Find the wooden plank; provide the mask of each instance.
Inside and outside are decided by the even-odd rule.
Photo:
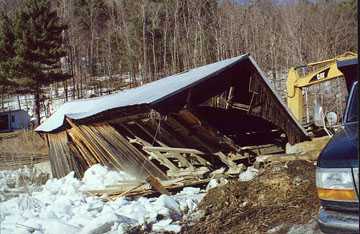
[[[97,196],[103,196],[101,195],[106,194],[112,198],[116,198],[122,196],[131,197],[146,196],[150,196],[155,194],[159,192],[150,188],[152,187],[147,184],[146,184],[127,192],[125,195],[120,195],[126,191],[122,190],[118,190],[111,188],[112,189],[94,190],[87,191],[89,194]],[[210,180],[211,179],[193,179],[195,178],[188,179],[182,178],[177,181],[175,180],[164,181],[160,181],[165,189],[169,192],[175,190],[177,190],[183,187],[190,186],[198,186],[207,184]]]
[[[180,169],[176,171],[169,170],[167,173],[168,176],[171,177],[201,177],[206,173],[210,171],[207,167],[199,167],[201,168],[192,169],[188,168],[184,169]]]
[[[78,165],[69,148],[68,143],[68,137],[66,132],[62,132],[54,134],[48,134],[49,144],[49,157],[53,176],[57,178],[63,177],[72,171],[75,171],[76,176],[81,176],[81,173],[79,169]]]
[[[196,159],[201,165],[206,166],[211,166],[211,163],[207,161],[203,158],[199,156],[196,154],[191,153],[190,155],[191,157],[195,157]]]
[[[237,165],[232,161],[227,159],[229,158],[225,155],[225,154],[221,152],[218,152],[214,154],[214,155],[218,156],[221,161],[230,168],[231,167],[233,167]]]
[[[204,153],[200,151],[195,149],[186,148],[182,148],[164,147],[159,147],[145,146],[144,149],[145,150],[153,152],[155,151],[164,152],[184,153],[191,154],[195,154],[204,155]]]
[[[247,111],[250,109],[250,106],[245,104],[237,103],[232,103],[232,108],[240,110]]]
[[[175,158],[179,163],[179,167],[184,167],[193,169],[194,168],[192,164],[186,159],[186,156],[179,154],[181,153],[173,152],[168,152],[164,155],[168,157]]]
[[[263,155],[257,156],[256,161],[256,163],[260,163],[260,162],[264,163],[271,162],[284,162],[297,160],[316,161],[319,155],[320,151],[316,150],[315,150],[300,154],[281,154]]]
[[[228,138],[224,135],[215,132],[206,122],[202,121],[196,116],[191,112],[184,110],[174,115],[175,119],[179,121],[179,123],[184,125],[189,130],[191,135],[195,140],[199,141],[208,146],[205,150],[212,153],[220,151],[230,152],[231,151],[238,151],[238,146],[234,144],[230,138]]]
[[[141,124],[137,122],[135,122],[136,127],[137,126],[146,134],[151,138],[153,139],[153,141],[157,143],[161,146],[166,147],[167,145],[160,141],[155,138],[158,136],[153,135]]]
[[[157,135],[157,139],[159,139],[159,140],[167,145],[174,147],[184,147],[185,145],[181,138],[180,140],[178,136],[178,135],[172,131],[166,123],[167,121],[165,121],[165,120],[160,123],[160,130]],[[148,120],[142,120],[142,123],[148,130],[149,128],[149,132],[153,132],[155,135],[155,133],[157,130],[158,126],[153,124],[152,121]]]
[[[234,96],[235,87],[233,86],[232,85],[229,89],[228,97],[226,103],[225,109],[229,109],[231,106]]]
[[[165,174],[150,161],[145,155],[132,145],[120,134],[108,124],[78,125],[70,120],[68,120],[70,125],[72,126],[72,135],[76,144],[85,148],[81,150],[82,153],[82,157],[86,158],[88,163],[94,163],[88,159],[94,158],[95,162],[110,166],[119,170],[122,170],[139,177],[151,175],[154,175],[161,178],[167,178]],[[89,153],[88,155],[83,154],[87,149]]]
[[[186,142],[188,147],[194,148],[198,148],[201,150],[209,152],[213,152],[214,148],[207,144],[206,144],[195,135],[194,132],[184,126],[179,122],[173,116],[169,116],[167,120],[167,122],[175,132],[175,135],[181,136],[182,140]]]
[[[166,152],[166,154],[162,154],[160,155],[161,157],[174,158],[178,159],[183,166],[188,167],[194,167],[185,158],[189,156],[194,158],[198,161],[200,165],[207,166],[211,165],[210,163],[198,155],[204,155],[204,153],[195,149],[183,148],[160,147],[153,147],[149,146],[151,147],[143,147],[144,150],[150,152]],[[188,156],[181,154],[189,154]]]
[[[151,175],[149,175],[146,179],[147,182],[155,189],[162,194],[170,195],[170,194],[157,178]]]
[[[124,192],[120,194],[119,193],[119,197],[121,197],[125,196],[129,193],[139,188],[145,184],[143,183],[141,183],[137,185],[132,187]],[[111,199],[114,200],[116,199]]]
[[[109,125],[105,125],[97,127],[98,129],[106,139],[107,141],[112,143],[114,149],[117,150],[119,155],[116,157],[125,158],[122,163],[126,163],[127,161],[131,162],[131,168],[139,173],[140,171],[137,170],[141,169],[145,171],[145,175],[153,175],[164,179],[168,177],[158,168],[141,152],[137,148],[132,145],[120,134],[116,131]]]
[[[149,113],[142,113],[138,114],[127,116],[122,117],[113,119],[107,122],[110,123],[121,124],[131,121],[136,121],[136,120],[149,118]]]
[[[128,137],[127,138],[129,142],[129,143],[133,144],[137,144],[143,146],[143,147],[146,146],[153,146],[150,143],[136,136],[134,137],[136,138],[132,138]]]
[[[169,158],[163,156],[161,153],[157,152],[149,152],[151,158],[153,158],[157,160],[162,165],[166,167],[170,170],[171,170],[175,171],[179,169],[168,159]]]

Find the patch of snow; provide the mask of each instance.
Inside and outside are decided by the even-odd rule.
[[[205,194],[200,189],[191,187],[185,188],[180,192],[172,196],[162,195],[157,198],[149,198],[141,197],[135,200],[131,200],[124,198],[119,198],[114,201],[104,202],[101,198],[89,196],[84,192],[84,188],[97,188],[104,187],[105,184],[116,183],[122,180],[128,180],[132,178],[124,172],[114,172],[105,167],[99,165],[95,165],[88,170],[83,180],[76,179],[73,172],[60,179],[53,178],[48,180],[45,185],[40,186],[31,193],[24,193],[19,196],[0,203],[0,234],[21,233],[51,234],[64,233],[95,234],[106,233],[125,233],[134,227],[150,228],[153,232],[162,231],[180,232],[181,227],[177,222],[183,217],[196,209],[198,204]]]
[[[288,229],[288,225],[282,224],[279,225],[272,228],[265,233],[269,234],[278,233],[284,229]]]
[[[180,194],[191,195],[198,194],[200,192],[200,188],[189,187],[185,187],[180,193]]]
[[[210,180],[205,190],[206,191],[207,191],[213,188],[220,186],[222,186],[228,183],[228,180],[225,178],[221,177],[217,179],[214,179],[214,178]]]
[[[291,227],[287,233],[290,234],[322,234],[322,231],[321,233],[318,223],[317,224],[316,220],[312,219],[309,223],[305,224],[299,224],[291,226]]]
[[[277,226],[267,231],[266,233],[270,234],[274,233],[278,233],[297,234],[323,234],[320,230],[319,226],[315,219],[313,219],[309,222],[305,224],[286,224],[284,223]]]
[[[176,233],[180,232],[181,228],[179,225],[175,224],[171,224],[172,222],[172,220],[170,219],[165,219],[167,220],[162,220],[152,225],[152,231],[159,232],[166,232],[164,231],[170,232],[174,232]]]
[[[114,171],[110,170],[106,167],[102,166],[99,164],[95,164],[85,171],[82,181],[84,183],[82,187],[81,185],[81,190],[88,190],[103,189],[107,186],[109,185],[113,185],[119,183],[120,181],[131,180],[135,180],[135,178],[123,172],[119,171]]]
[[[206,187],[206,191],[211,190],[209,189],[214,188],[218,186],[219,184],[217,180],[218,179],[211,179]]]
[[[48,178],[48,176],[38,170],[33,168],[29,168],[25,166],[23,168],[15,170],[4,170],[0,171],[0,202],[7,200],[12,197],[17,196],[21,193],[27,192],[31,192],[34,190],[38,189],[38,185],[42,182],[41,177],[47,176],[45,177]]]
[[[239,181],[250,181],[256,177],[258,173],[258,170],[256,169],[252,166],[251,166],[249,167],[248,167],[246,171],[239,174]]]

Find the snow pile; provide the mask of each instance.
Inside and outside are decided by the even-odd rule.
[[[255,178],[258,173],[258,170],[256,169],[252,166],[251,166],[249,167],[248,167],[246,171],[239,174],[239,181],[250,181]]]
[[[76,179],[73,172],[60,179],[51,179],[37,191],[30,194],[22,194],[18,197],[0,203],[0,234],[21,233],[51,234],[64,233],[96,234],[105,233],[124,233],[135,228],[139,228],[145,230],[150,230],[158,232],[163,231],[168,231],[179,232],[181,228],[180,221],[184,215],[194,211],[204,195],[199,188],[193,188],[189,187],[185,188],[180,192],[172,196],[162,195],[157,198],[146,198],[142,197],[135,200],[131,200],[124,198],[120,198],[114,201],[104,202],[101,198],[88,196],[82,191],[86,188],[98,188],[103,186],[112,182],[117,182],[122,179],[131,179],[131,177],[125,173],[109,171],[107,168],[96,165],[87,171],[83,181]]]
[[[115,171],[109,170],[105,167],[100,165],[101,164],[96,164],[86,170],[82,179],[83,185],[82,187],[81,185],[81,190],[88,190],[103,189],[107,186],[116,184],[122,181],[132,180],[136,180],[137,179],[123,172],[119,171]]]
[[[6,170],[0,171],[0,202],[6,200],[10,198],[18,195],[18,193],[29,192],[33,191],[33,190],[38,188],[38,186],[44,183],[48,179],[49,175],[43,173],[38,170],[33,168],[29,168],[25,166],[26,167],[16,170]]]

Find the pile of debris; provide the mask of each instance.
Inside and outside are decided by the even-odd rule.
[[[310,228],[305,224],[312,223],[316,224],[311,220],[317,215],[319,208],[319,201],[317,197],[315,182],[315,167],[313,162],[295,160],[287,163],[279,162],[270,164],[265,168],[259,170],[258,176],[249,181],[231,181],[225,185],[211,189],[199,204],[199,210],[190,217],[187,222],[188,227],[183,229],[183,233],[267,233],[287,233],[291,229]],[[315,233],[318,228],[316,225],[312,225],[313,230],[307,232],[303,229],[297,233]]]
[[[295,143],[310,139],[304,129],[299,125],[274,91],[250,55],[244,55],[204,66],[150,83],[143,86],[106,96],[82,100],[66,103],[53,115],[36,129],[47,141],[53,176],[59,178],[73,171],[78,178],[82,177],[87,168],[98,163],[130,174],[142,182],[152,181],[151,185],[159,192],[166,194],[165,190],[193,184],[205,183],[217,174],[232,176],[237,175],[254,162],[257,155],[284,152],[286,142]],[[114,194],[146,194],[150,191],[139,184],[121,186]],[[157,185],[160,179],[162,187]]]
[[[113,171],[98,164],[92,166],[86,171],[82,180],[75,179],[73,172],[60,179],[49,179],[43,186],[37,186],[33,183],[27,183],[33,187],[1,202],[0,203],[0,232],[5,233],[70,233],[162,233],[166,232],[175,233],[266,233],[320,233],[313,218],[317,213],[319,206],[314,182],[315,167],[313,162],[296,160],[287,162],[274,162],[267,164],[262,168],[249,167],[236,178],[228,179],[221,177],[211,179],[209,183],[204,185],[202,189],[197,187],[188,187],[171,190],[166,183],[162,184],[171,194],[148,198],[150,194],[140,193],[134,189],[134,194],[123,196],[110,196],[106,193],[102,193],[100,197],[93,196],[95,191],[105,191],[126,185],[141,183],[137,178],[123,172]],[[28,169],[21,171],[3,171],[0,175],[0,180],[17,189],[24,188],[21,178],[27,174],[32,175]],[[148,187],[148,191],[152,190],[152,182],[142,185]],[[181,184],[186,182],[179,179],[172,184]],[[137,197],[132,197],[141,194],[145,196]]]

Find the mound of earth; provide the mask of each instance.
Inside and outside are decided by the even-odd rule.
[[[262,169],[257,177],[250,182],[231,181],[225,185],[211,189],[203,199],[199,205],[199,209],[204,211],[205,215],[199,220],[183,229],[182,233],[265,233],[272,229],[278,230],[275,233],[286,233],[291,225],[300,224],[307,224],[317,214],[319,207],[315,184],[315,167],[312,162],[302,161],[291,161],[286,164],[274,164]]]

